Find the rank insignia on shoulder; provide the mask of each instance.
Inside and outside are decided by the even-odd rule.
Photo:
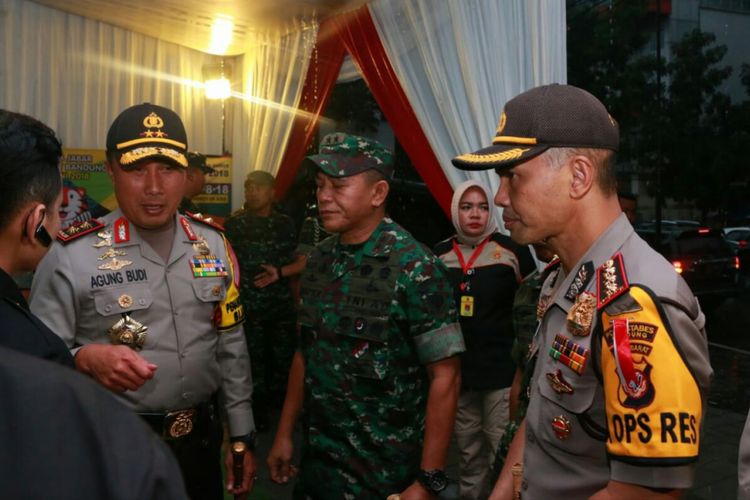
[[[224,231],[224,227],[213,219],[212,217],[208,216],[204,216],[203,214],[197,213],[185,212],[185,215],[191,219],[201,223],[209,226],[217,230],[222,232]]]
[[[597,275],[596,279],[597,289],[597,309],[600,310],[629,289],[629,285],[624,268],[622,254],[619,252],[597,269]]]
[[[105,226],[102,222],[96,219],[91,219],[72,225],[64,230],[59,231],[56,236],[58,241],[65,244],[84,235],[100,229]]]

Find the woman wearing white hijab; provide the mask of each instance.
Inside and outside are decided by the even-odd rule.
[[[508,397],[515,369],[511,357],[513,339],[512,318],[512,306],[515,292],[522,278],[534,269],[534,263],[528,248],[517,245],[508,237],[499,233],[492,215],[491,196],[486,187],[473,179],[458,186],[453,194],[451,216],[457,234],[435,246],[435,252],[449,269],[449,275],[459,310],[459,317],[467,349],[462,358],[462,386],[456,418],[455,432],[460,454],[460,487],[462,499],[478,499],[487,497],[489,490],[489,474],[495,451],[509,418]]]

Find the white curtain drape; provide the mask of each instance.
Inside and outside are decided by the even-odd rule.
[[[242,188],[246,174],[253,170],[264,170],[275,175],[278,171],[294,119],[317,35],[317,23],[298,21],[296,25],[277,32],[267,32],[257,35],[256,43],[248,48],[246,53],[237,59],[236,63],[242,76],[242,91],[232,103],[233,117],[231,148],[233,155],[233,183],[235,187],[232,205],[234,210],[244,203]]]
[[[204,66],[219,64],[221,58],[24,0],[0,0],[0,108],[28,114],[51,126],[62,139],[65,147],[104,149],[107,130],[117,114],[131,105],[147,101],[174,109],[182,118],[187,130],[190,149],[207,154],[220,154],[227,151],[233,154],[233,209],[243,203],[243,181],[249,170],[260,169],[276,174],[291,129],[317,33],[317,21],[291,20],[287,25],[254,32],[243,56],[224,58],[224,65],[231,68],[236,94],[225,102],[206,99],[202,86]]]
[[[182,117],[187,130],[190,149],[208,153],[221,153],[221,102],[205,100],[203,89],[198,84],[203,81],[202,68],[204,64],[218,62],[214,56],[53,9],[25,0],[0,0],[0,108],[28,114],[42,121],[57,131],[65,147],[104,149],[107,130],[113,119],[126,107],[146,101],[172,108]]]
[[[504,103],[518,93],[541,84],[566,81],[566,37],[565,4],[564,0],[373,0],[368,7],[395,72],[450,183],[454,187],[470,177],[489,185],[494,192],[498,186],[498,178],[492,171],[466,172],[455,169],[450,162],[453,157],[491,144]]]

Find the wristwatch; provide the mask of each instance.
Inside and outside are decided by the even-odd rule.
[[[429,492],[436,495],[443,491],[447,486],[448,482],[445,474],[442,470],[436,469],[427,471],[420,469],[420,470],[417,476],[417,481]]]
[[[230,443],[240,442],[244,443],[249,451],[254,451],[256,444],[256,432],[253,430],[248,434],[241,436],[235,436],[230,438]]]

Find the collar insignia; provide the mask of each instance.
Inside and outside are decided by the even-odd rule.
[[[593,277],[594,273],[594,266],[592,261],[587,261],[579,267],[576,275],[565,294],[565,298],[571,301],[575,301],[577,296],[585,289]]]

